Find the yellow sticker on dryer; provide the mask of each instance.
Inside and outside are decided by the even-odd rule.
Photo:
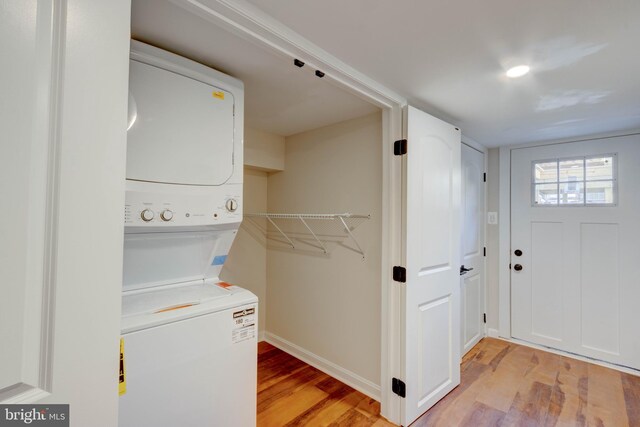
[[[119,395],[121,396],[126,393],[126,372],[125,367],[124,344],[124,338],[121,337],[120,342],[120,348],[119,371]]]
[[[225,96],[224,92],[220,91],[214,91],[212,94],[213,97],[222,100],[224,100]]]

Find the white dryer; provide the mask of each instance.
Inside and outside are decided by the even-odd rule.
[[[153,427],[254,426],[256,420],[257,331],[257,298],[247,290],[221,283],[218,277],[242,219],[242,184],[243,84],[237,80],[197,63],[136,41],[131,45],[129,127],[128,133],[122,314],[123,358],[123,393],[120,398],[119,427]]]

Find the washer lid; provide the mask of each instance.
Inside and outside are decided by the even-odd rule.
[[[224,312],[229,312],[228,323],[224,323],[225,327],[233,328],[234,322],[233,314],[240,310],[253,310],[251,314],[256,314],[258,298],[248,290],[235,286],[231,286],[226,290],[219,287],[214,283],[207,282],[206,284],[193,284],[183,285],[173,287],[173,292],[166,288],[162,290],[157,289],[153,290],[135,291],[123,294],[123,315],[121,319],[121,333],[126,334],[161,326],[203,315]],[[193,303],[199,299],[198,305]],[[227,291],[220,294],[220,290]]]
[[[212,283],[196,283],[189,285],[184,285],[173,287],[168,287],[140,292],[128,293],[123,294],[122,305],[122,316],[125,317],[148,314],[164,313],[179,309],[206,303],[232,295],[231,291]]]

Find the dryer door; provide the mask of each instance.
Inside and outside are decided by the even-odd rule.
[[[234,128],[234,99],[232,94],[224,90],[154,66],[130,60],[130,88],[131,96],[127,151],[127,179],[159,183],[212,186],[224,184],[233,173]]]

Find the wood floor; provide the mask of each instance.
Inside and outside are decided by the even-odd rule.
[[[335,379],[265,342],[259,342],[258,347],[258,381],[257,426],[262,427],[306,426],[394,426],[379,416],[380,407],[379,403]]]
[[[461,367],[461,384],[411,426],[608,426],[614,427],[640,426],[640,377],[635,376],[570,358],[491,338],[485,338],[464,357]]]
[[[416,421],[411,427],[434,426],[583,426],[640,427],[640,378],[596,365],[491,338],[485,338],[466,355],[461,366],[461,385]],[[258,393],[258,426],[392,426],[380,416],[378,403],[316,369],[264,342],[259,344]]]

